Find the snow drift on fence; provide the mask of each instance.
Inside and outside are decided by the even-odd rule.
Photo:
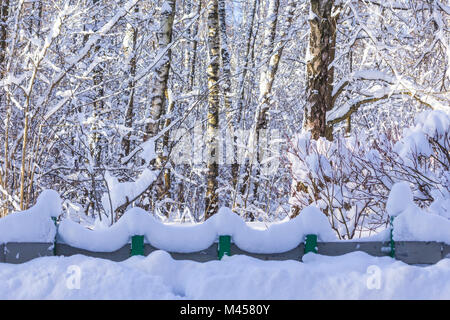
[[[56,232],[56,228],[51,218],[59,216],[61,212],[61,199],[58,193],[53,190],[44,190],[39,196],[35,205],[31,208],[27,210],[11,214],[1,219],[0,220],[0,243],[13,242],[53,242]]]
[[[159,249],[174,252],[186,253],[205,250],[215,242],[219,235],[230,235],[234,243],[242,250],[253,253],[282,253],[293,249],[303,242],[306,234],[318,234],[318,241],[337,241],[336,235],[332,230],[326,217],[320,210],[313,206],[309,206],[302,210],[298,216],[286,222],[270,225],[267,230],[261,230],[250,227],[237,215],[228,208],[222,207],[218,213],[203,223],[192,225],[167,225],[161,222],[142,209],[136,208],[128,210],[119,221],[109,228],[95,231],[89,230],[68,219],[63,220],[60,224],[58,233],[60,240],[75,247],[98,252],[106,252],[118,250],[129,241],[130,237],[134,235],[144,235],[146,242]],[[426,212],[420,209],[414,204],[411,190],[407,182],[401,182],[394,185],[390,194],[387,204],[388,213],[392,216],[396,216],[394,223],[394,241],[438,241],[450,244],[450,220],[436,214]],[[387,231],[366,239],[362,238],[357,241],[389,241],[389,232]]]
[[[156,248],[172,252],[186,253],[204,250],[211,246],[217,239],[219,235],[232,235],[232,240],[240,249],[254,253],[281,253],[293,249],[303,242],[306,234],[317,234],[320,241],[332,241],[336,238],[326,218],[321,211],[314,207],[306,207],[299,216],[287,222],[272,225],[266,230],[260,230],[251,228],[238,216],[228,208],[222,207],[219,212],[203,223],[188,226],[178,225],[165,225],[144,210],[139,208],[129,209],[117,223],[106,229],[95,231],[88,230],[76,223],[66,219],[60,223],[58,231],[59,239],[72,246],[92,251],[105,252],[118,250],[129,241],[130,237],[134,235],[144,235],[147,242]]]
[[[390,216],[394,216],[394,223],[393,236],[395,241],[435,241],[444,242],[450,245],[450,220],[437,214],[432,213],[428,213],[418,207],[413,201],[413,196],[408,182],[399,182],[392,187],[387,204],[387,210]]]
[[[151,214],[139,208],[133,208],[127,211],[117,223],[106,229],[90,230],[68,219],[63,219],[58,226],[58,240],[75,247],[96,252],[111,252],[119,249],[128,243],[132,235],[144,235],[146,242],[159,249],[174,252],[186,253],[204,250],[211,246],[222,235],[230,235],[234,243],[242,250],[253,253],[282,253],[293,249],[303,242],[306,234],[317,234],[319,241],[337,241],[335,234],[332,230],[326,217],[320,210],[312,205],[302,210],[298,216],[286,222],[271,225],[265,230],[256,229],[249,226],[237,215],[228,208],[222,207],[219,212],[203,223],[191,225],[168,225],[159,221]],[[387,203],[387,212],[394,217],[394,241],[438,241],[450,244],[450,220],[442,216],[419,209],[414,203],[409,185],[405,182],[394,184]],[[61,214],[61,199],[55,191],[45,189],[39,197],[35,206],[26,211],[15,213],[0,220],[0,243],[9,242],[53,242],[56,230],[51,217]],[[388,240],[388,231],[374,237],[358,239],[358,241],[379,241]]]

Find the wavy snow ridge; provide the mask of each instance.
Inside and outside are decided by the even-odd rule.
[[[58,233],[60,239],[67,244],[90,251],[105,252],[118,250],[129,241],[130,237],[134,235],[144,235],[146,242],[159,249],[174,252],[186,253],[204,250],[211,246],[217,239],[219,235],[231,235],[233,241],[240,249],[254,253],[281,253],[293,249],[303,242],[306,234],[317,234],[320,241],[332,241],[337,239],[330,226],[327,219],[319,209],[311,206],[306,208],[295,218],[287,222],[272,225],[266,230],[260,230],[249,227],[243,220],[228,208],[222,207],[219,212],[203,223],[185,226],[181,225],[167,225],[162,223],[141,208],[133,208],[126,212],[118,222],[109,228],[96,231],[89,230],[70,220],[66,219],[60,223]]]

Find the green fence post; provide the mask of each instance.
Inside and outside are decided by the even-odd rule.
[[[135,235],[130,239],[132,239],[131,244],[131,252],[130,256],[133,256],[140,255],[144,256],[144,235]]]
[[[393,228],[394,216],[390,217],[390,256],[393,258],[395,258],[395,243],[393,237]]]
[[[58,229],[57,222],[57,217],[53,217],[53,215],[51,218],[53,221],[56,228],[56,231],[53,244],[53,255],[56,256],[56,241]]]
[[[317,247],[317,235],[313,234],[307,234],[306,237],[304,251],[305,254],[311,252],[316,253],[318,252]]]
[[[227,235],[221,235],[223,236],[219,236],[218,251],[218,258],[220,261],[225,254],[229,256],[230,256],[231,236]]]

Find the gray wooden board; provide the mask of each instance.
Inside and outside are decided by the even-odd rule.
[[[148,244],[144,244],[144,255],[147,256],[154,251],[158,250],[158,249]]]
[[[373,256],[388,256],[390,252],[386,250],[389,248],[389,243],[375,242],[352,242],[317,242],[318,253],[323,255],[332,256],[337,256],[345,254],[356,251],[360,251],[365,252]]]
[[[231,255],[244,255],[256,258],[263,260],[273,260],[277,261],[282,260],[293,260],[300,261],[304,253],[304,244],[301,244],[297,247],[293,249],[286,252],[281,253],[267,254],[258,254],[252,253],[239,249],[235,244],[231,244],[230,250]]]
[[[84,255],[92,257],[107,259],[118,262],[119,261],[124,261],[130,257],[130,245],[128,244],[117,250],[112,252],[94,252],[78,248],[73,247],[67,244],[57,243],[56,246],[56,255],[61,256],[70,256],[78,254]]]
[[[434,242],[400,241],[395,243],[396,255],[396,259],[409,264],[433,264],[450,254],[450,245]],[[53,243],[8,243],[6,244],[0,244],[0,262],[15,263],[22,263],[41,256],[53,256]],[[362,251],[374,256],[389,256],[389,242],[319,242],[317,245],[319,254],[331,256],[341,255],[356,251]],[[69,256],[77,254],[106,259],[114,261],[122,261],[128,259],[130,255],[130,243],[124,246],[118,250],[113,252],[92,252],[87,250],[76,248],[66,244],[60,243],[56,243],[56,255],[61,256]],[[232,255],[236,255],[240,254],[245,255],[263,260],[295,260],[300,261],[304,253],[304,245],[302,244],[291,250],[283,253],[269,254],[258,254],[247,252],[238,248],[235,244],[231,244],[230,250]],[[217,260],[217,242],[206,249],[198,252],[188,253],[180,253],[170,252],[171,256],[177,260],[191,260],[199,262],[204,262]],[[158,249],[146,243],[143,250],[146,256]]]
[[[181,253],[169,252],[173,259],[178,260],[192,260],[198,262],[206,262],[211,261],[218,260],[217,242],[208,248],[204,250],[198,252],[188,253]]]
[[[442,258],[450,258],[450,245],[446,244],[443,244]]]
[[[5,254],[4,259],[6,263],[15,263],[13,264],[23,263],[31,260],[35,258],[46,256],[53,256],[53,243],[21,243],[11,242],[5,244]]]
[[[407,241],[400,241],[395,243],[395,258],[406,263],[411,264],[433,264],[441,260],[442,256],[441,250],[442,244],[438,242],[429,242]]]

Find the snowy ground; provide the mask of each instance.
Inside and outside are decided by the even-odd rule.
[[[445,259],[432,266],[411,266],[387,257],[378,258],[370,256],[362,252],[356,252],[338,257],[330,257],[312,254],[305,255],[303,263],[295,261],[264,261],[240,255],[225,258],[221,261],[203,263],[173,260],[166,251],[157,251],[146,257],[133,257],[121,263],[78,255],[70,257],[42,257],[20,265],[0,263],[0,299],[7,299],[450,299],[450,259]]]

